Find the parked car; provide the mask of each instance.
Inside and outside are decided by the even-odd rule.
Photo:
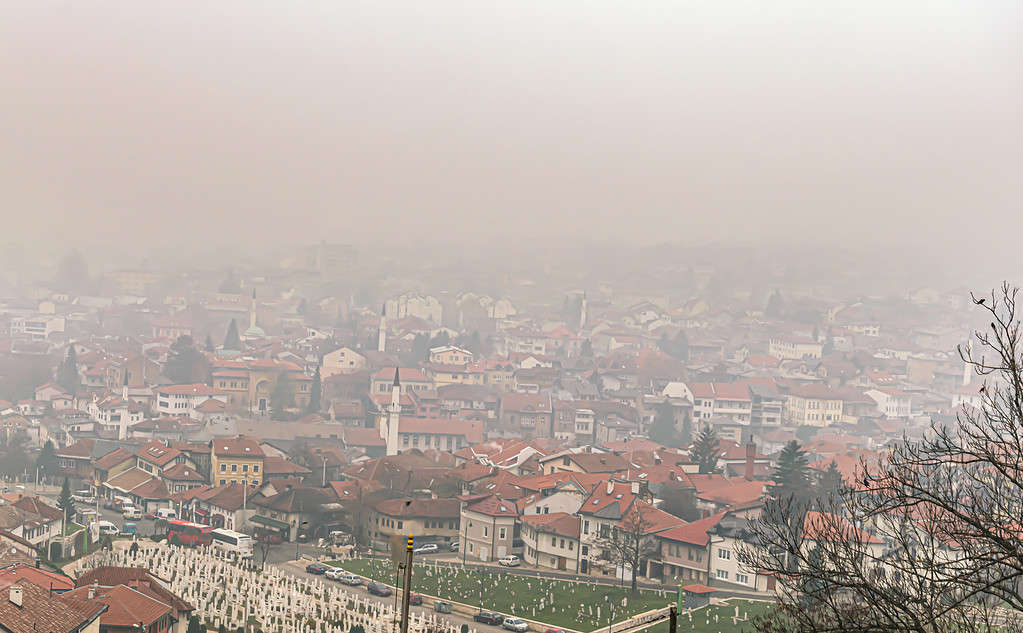
[[[438,545],[433,543],[429,543],[416,548],[412,551],[415,553],[435,553],[439,551]]]
[[[305,571],[308,573],[316,575],[323,575],[332,568],[320,562],[315,562],[306,566]]]
[[[566,633],[565,629],[559,628],[548,628],[543,632],[546,633]]]
[[[80,490],[73,493],[72,498],[76,502],[88,505],[94,505],[96,500],[89,490]]]
[[[423,596],[418,593],[411,593],[409,597],[409,604],[418,606],[423,604]]]
[[[141,520],[143,517],[143,513],[137,508],[133,506],[126,506],[122,509],[122,513],[125,519],[137,520]]]
[[[123,526],[120,531],[120,535],[125,536],[133,536],[137,534],[137,527],[136,523],[132,522],[125,522]]]
[[[435,600],[433,606],[435,611],[441,613],[452,613],[452,603],[447,601]]]
[[[353,586],[357,586],[362,585],[363,581],[362,577],[354,574],[349,573],[344,575],[339,579],[342,584]]]
[[[455,552],[459,551],[459,547],[460,545],[458,540],[451,542],[449,545],[449,550],[453,552]]]
[[[474,621],[492,625],[502,625],[504,618],[502,614],[492,611],[483,610],[474,615]]]
[[[107,521],[98,521],[98,530],[100,535],[109,536],[115,536],[119,533],[119,529],[114,523]]]
[[[156,510],[155,514],[155,518],[159,519],[170,520],[175,520],[178,518],[175,510],[168,508],[161,508]]]
[[[529,630],[529,625],[525,620],[515,617],[511,617],[504,619],[502,625],[505,629],[519,633],[523,633]]]
[[[510,567],[517,567],[521,565],[520,560],[518,556],[514,555],[510,555],[502,557],[498,561],[498,563],[503,566]]]
[[[374,595],[386,597],[393,595],[390,587],[382,583],[376,582],[371,582],[367,584],[367,591]]]
[[[324,574],[325,578],[336,581],[340,581],[346,574],[345,570],[338,568],[334,567],[327,570]]]

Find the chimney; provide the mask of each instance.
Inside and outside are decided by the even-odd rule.
[[[18,585],[12,585],[9,590],[9,600],[11,604],[13,604],[19,608],[23,606],[23,588]]]
[[[606,486],[606,494],[608,495],[612,494],[612,493],[614,489],[614,484],[612,480],[608,480]]]
[[[98,587],[98,581],[94,581],[94,583],[89,587],[88,596],[88,600],[92,601],[91,600],[95,599]]]
[[[754,478],[754,461],[756,450],[756,448],[751,434],[749,441],[746,446],[745,471],[744,478],[748,481],[752,481]]]
[[[639,494],[640,489],[640,485],[639,482],[633,481],[635,482],[631,482],[631,492],[634,496],[635,495]]]

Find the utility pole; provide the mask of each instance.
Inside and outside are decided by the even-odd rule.
[[[669,608],[669,633],[677,633],[677,624],[678,606],[675,604],[671,604]]]
[[[409,612],[412,577],[413,545],[414,537],[410,532],[407,540],[406,557],[404,573],[402,604],[400,627],[400,633],[408,633],[409,619]]]

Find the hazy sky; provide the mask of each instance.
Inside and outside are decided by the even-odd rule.
[[[1006,245],[1023,231],[1022,6],[1016,0],[834,2],[490,1],[103,1],[7,0],[0,8],[0,180],[5,234],[34,243],[42,234],[69,243],[136,250],[148,240],[186,245],[192,240],[241,248],[246,243],[345,241],[382,245],[426,238],[510,235],[516,240],[577,234],[593,239],[810,241],[817,246],[858,239],[884,245],[962,239]]]

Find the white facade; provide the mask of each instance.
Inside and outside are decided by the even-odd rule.
[[[192,389],[181,389],[182,385],[173,385],[168,387],[158,389],[155,404],[155,412],[162,416],[186,416],[197,418],[196,408],[211,398],[227,403],[227,395],[219,392],[205,385],[191,385]]]
[[[421,295],[417,293],[406,293],[394,299],[388,300],[385,305],[386,314],[395,319],[399,320],[409,316],[416,317],[438,324],[442,323],[443,308],[439,300],[434,297]]]
[[[905,393],[892,390],[869,390],[864,393],[876,402],[880,412],[887,417],[896,418],[911,416],[911,400],[909,395]]]
[[[46,340],[52,333],[65,331],[65,318],[42,315],[37,315],[30,317],[13,317],[11,320],[10,331],[12,336],[25,336],[35,340]]]
[[[357,352],[347,347],[342,347],[323,356],[321,371],[321,378],[327,378],[339,374],[353,373],[365,367],[366,363],[366,358]]]

